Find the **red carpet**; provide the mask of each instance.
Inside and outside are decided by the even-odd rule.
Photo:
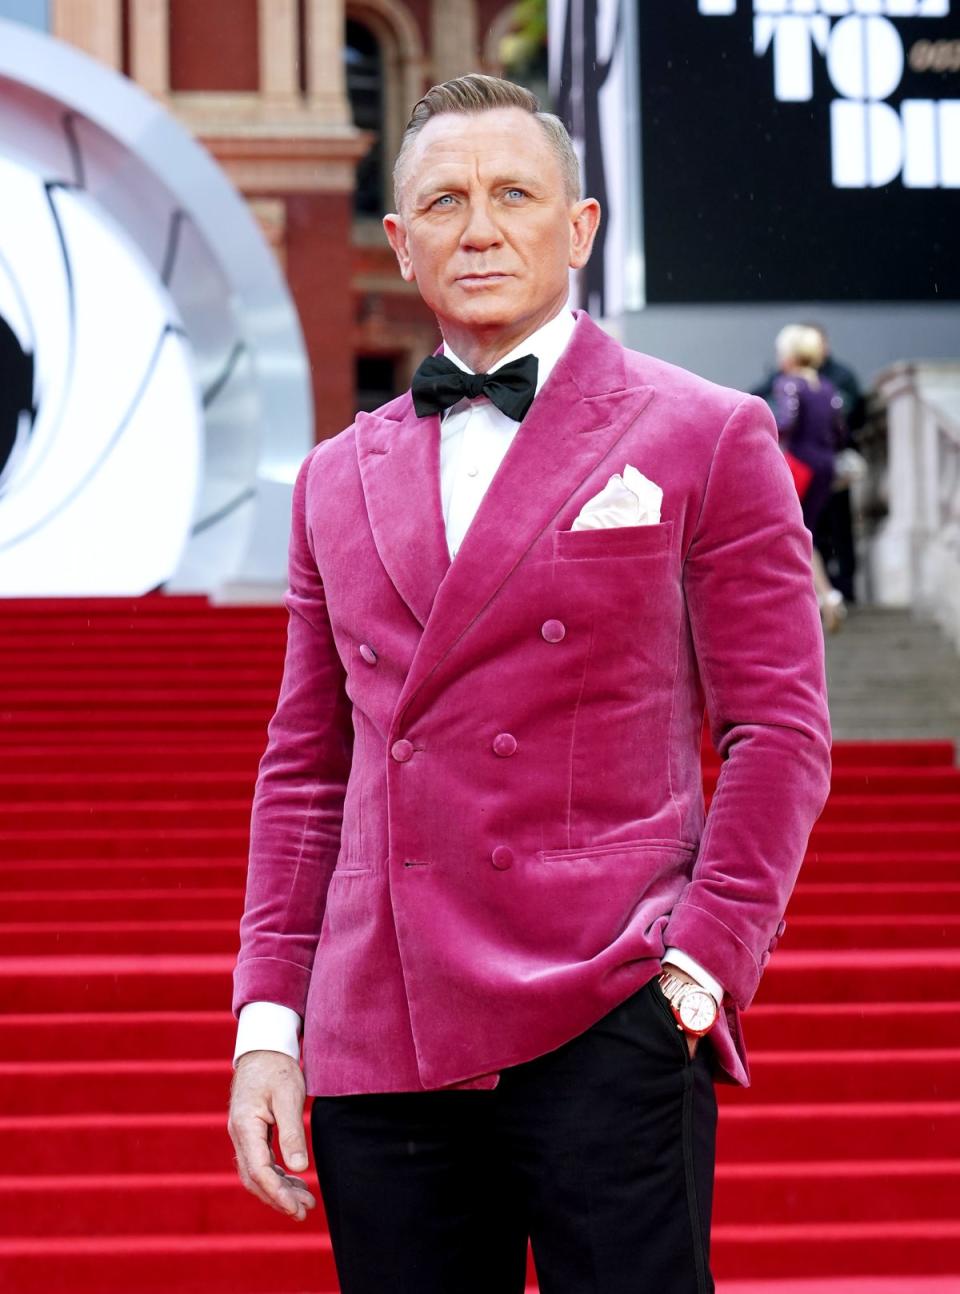
[[[251,793],[282,664],[284,614],[277,608],[210,609],[201,598],[0,603],[5,696],[0,714],[0,1114],[0,1289],[6,1294],[226,1294],[332,1294],[337,1282],[321,1217],[300,1228],[257,1204],[236,1181],[225,1123],[234,1028],[229,1009]],[[815,832],[782,940],[745,1022],[755,1083],[749,1091],[723,1089],[712,1265],[722,1294],[957,1294],[960,1280],[960,778],[947,742],[842,744],[835,749],[834,797]],[[712,790],[718,763],[707,754],[704,778]]]

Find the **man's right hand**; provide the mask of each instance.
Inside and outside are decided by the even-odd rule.
[[[232,1083],[228,1129],[235,1148],[238,1173],[245,1187],[260,1200],[281,1212],[302,1222],[317,1202],[304,1181],[286,1172],[274,1156],[274,1127],[279,1140],[279,1151],[284,1163],[292,1169],[302,1171],[309,1165],[303,1119],[305,1085],[300,1066],[289,1056],[276,1051],[257,1050],[245,1053],[238,1059]]]

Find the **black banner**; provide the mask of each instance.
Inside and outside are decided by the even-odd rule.
[[[644,230],[647,296],[650,303],[821,300],[960,300],[960,6],[936,0],[758,0],[639,0]]]

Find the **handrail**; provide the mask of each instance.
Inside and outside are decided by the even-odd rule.
[[[955,441],[960,443],[960,418],[931,397],[931,391],[922,389],[917,380],[918,374],[932,380],[935,388],[938,377],[947,378],[947,388],[954,390],[960,400],[960,360],[954,361],[899,361],[880,371],[874,378],[874,385],[884,391],[888,401],[892,395],[901,393],[894,387],[898,379],[904,379],[909,387],[909,391],[923,407],[930,411],[938,420],[943,430]]]

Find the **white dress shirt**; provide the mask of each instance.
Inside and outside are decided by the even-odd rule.
[[[443,413],[440,432],[440,491],[443,518],[449,554],[453,560],[469,526],[520,424],[482,396],[463,399]],[[258,1000],[244,1005],[239,1015],[234,1064],[243,1052],[259,1049],[281,1051],[299,1060],[299,1038],[302,1025],[300,1014],[283,1005]],[[491,372],[520,357],[533,353],[538,359],[536,394],[540,392],[574,333],[575,321],[569,310],[564,309],[489,368]],[[663,960],[690,974],[721,1003],[724,988],[689,955],[672,947],[665,950]],[[444,343],[443,354],[465,372],[474,372]]]

